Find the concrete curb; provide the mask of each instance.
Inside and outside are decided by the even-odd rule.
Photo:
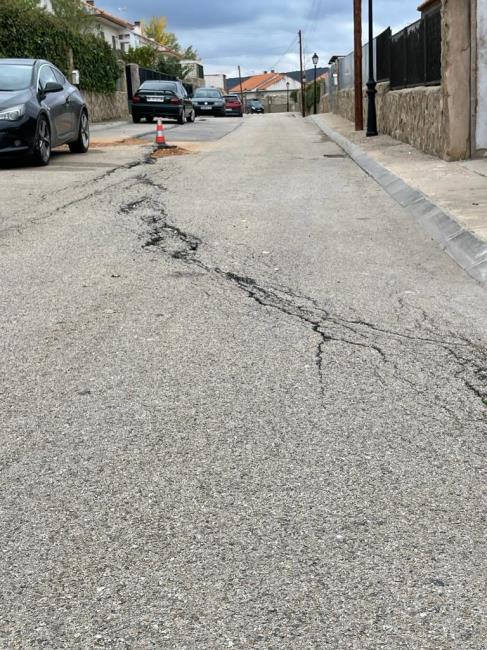
[[[446,210],[440,207],[421,192],[413,188],[399,177],[374,160],[360,147],[354,144],[335,130],[319,122],[313,115],[311,120],[332,140],[339,146],[398,203],[402,206],[455,261],[462,268],[471,276],[482,284],[487,284],[487,242],[479,238],[463,226]]]

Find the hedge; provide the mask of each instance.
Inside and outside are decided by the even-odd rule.
[[[20,4],[13,3],[9,0],[0,0],[0,58],[40,58],[49,60],[65,73],[69,73],[69,54],[72,50],[74,66],[80,73],[80,87],[86,91],[105,92],[115,91],[120,69],[114,52],[102,37],[92,34],[79,34],[68,28],[63,21],[41,9],[31,8],[27,10]]]

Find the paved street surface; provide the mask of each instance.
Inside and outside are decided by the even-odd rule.
[[[324,650],[486,650],[486,525],[487,341],[486,294],[408,218],[407,214],[312,124],[285,113],[220,121],[237,128],[224,137],[201,140],[192,154],[145,163],[146,146],[95,149],[85,157],[60,153],[46,171],[22,167],[0,170],[1,383],[0,486],[0,647],[8,649],[60,648]]]

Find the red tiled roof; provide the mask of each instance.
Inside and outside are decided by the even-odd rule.
[[[257,90],[264,90],[283,79],[283,75],[279,73],[264,73],[259,75],[255,75],[242,82],[242,92],[249,92]],[[240,84],[238,84],[229,90],[238,90],[240,93]]]

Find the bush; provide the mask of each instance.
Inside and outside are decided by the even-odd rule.
[[[49,60],[65,73],[69,73],[69,57],[72,50],[74,66],[80,73],[80,87],[86,91],[110,92],[115,90],[120,70],[115,54],[102,37],[92,34],[81,34],[73,31],[60,19],[37,8],[30,8],[26,10],[24,1],[0,0],[0,58],[40,58]]]

